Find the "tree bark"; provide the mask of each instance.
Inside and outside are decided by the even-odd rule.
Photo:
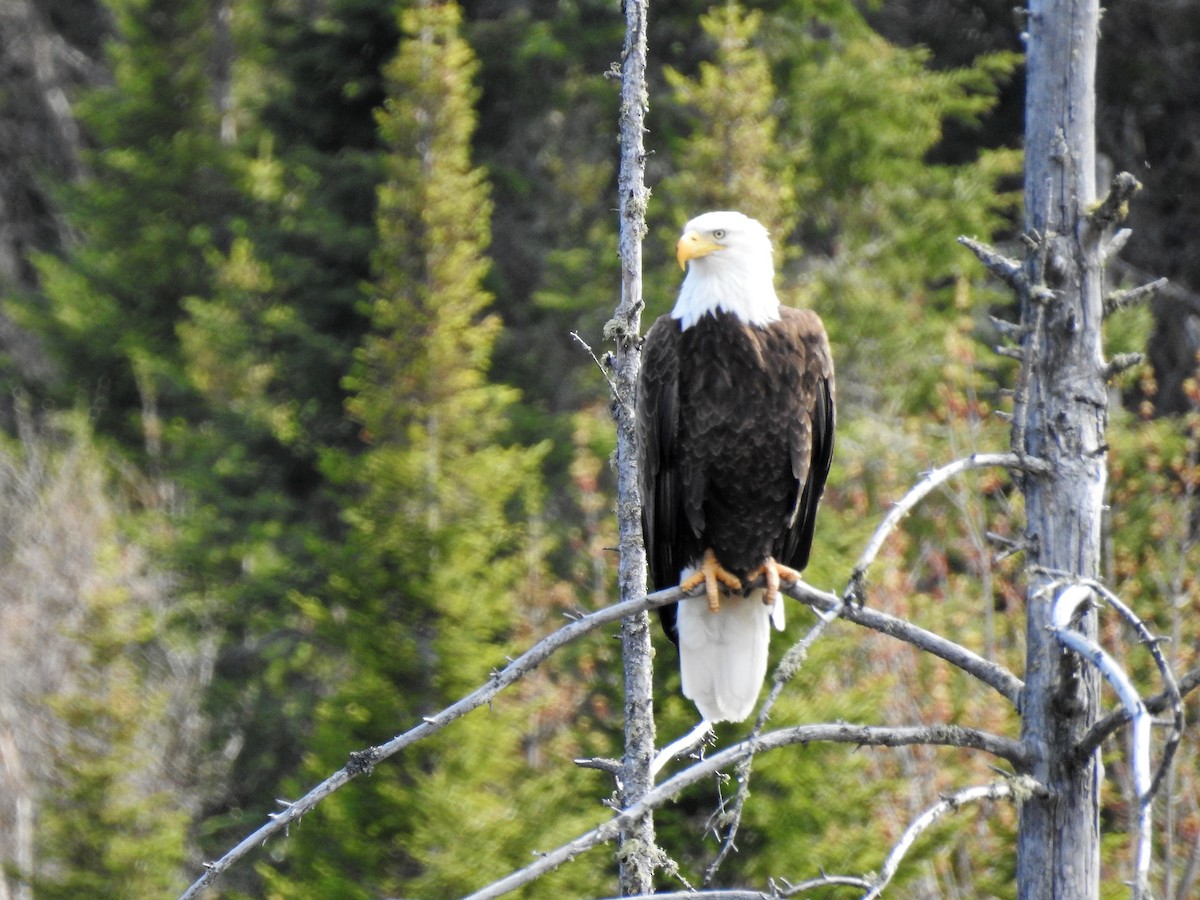
[[[615,343],[614,409],[617,422],[617,480],[619,547],[618,583],[622,601],[646,594],[646,565],[640,518],[641,507],[636,464],[635,399],[640,362],[640,316],[644,304],[642,296],[642,241],[645,234],[646,189],[644,183],[644,118],[649,101],[645,82],[647,0],[625,0],[626,34],[621,67],[619,202],[619,250],[622,267],[621,297],[616,313],[606,330]],[[653,787],[651,765],[656,745],[652,693],[652,651],[649,618],[644,612],[623,620],[622,636],[625,694],[625,749],[617,799],[623,809],[638,803]],[[651,892],[658,853],[652,813],[646,812],[620,832],[618,855],[620,888],[623,897]]]
[[[1102,297],[1101,230],[1088,215],[1095,198],[1094,81],[1099,15],[1098,0],[1031,0],[1028,19],[1025,191],[1026,229],[1030,249],[1025,262],[1021,310],[1026,360],[1014,420],[1014,450],[1049,462],[1049,475],[1025,475],[1023,487],[1032,550],[1027,599],[1027,659],[1022,706],[1022,739],[1033,762],[1032,775],[1050,790],[1047,797],[1031,797],[1022,805],[1018,838],[1018,897],[1041,900],[1097,897],[1099,881],[1098,760],[1094,754],[1083,765],[1073,762],[1072,749],[1098,716],[1098,676],[1058,644],[1047,628],[1062,577],[1098,577],[1106,467],[1107,399],[1101,339]],[[1095,615],[1087,612],[1077,628],[1094,639]]]

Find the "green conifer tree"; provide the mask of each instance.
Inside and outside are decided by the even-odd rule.
[[[64,210],[79,241],[61,257],[44,256],[37,260],[44,294],[25,310],[26,321],[48,335],[66,373],[63,388],[78,392],[97,410],[102,431],[117,436],[127,448],[161,459],[161,421],[187,409],[190,401],[180,379],[174,334],[187,296],[207,293],[212,277],[204,252],[218,240],[232,195],[227,158],[220,146],[206,71],[211,38],[208,3],[118,0],[111,4],[119,37],[108,48],[113,82],[86,95],[76,108],[94,147],[84,155],[88,173],[79,184],[63,189]]]
[[[663,187],[669,206],[679,208],[678,219],[712,209],[738,209],[762,222],[774,238],[778,266],[789,256],[787,241],[797,222],[796,180],[805,160],[789,153],[778,139],[778,98],[767,54],[762,45],[763,12],[745,11],[739,3],[725,2],[700,18],[700,29],[715,46],[714,59],[701,63],[696,78],[688,78],[672,67],[666,71],[667,82],[673,92],[672,101],[691,111],[694,128],[677,156],[678,174]]]
[[[537,559],[532,559],[524,522],[538,503],[539,465],[544,448],[524,448],[504,443],[517,393],[488,379],[489,360],[500,326],[483,286],[491,207],[484,173],[470,162],[470,140],[475,121],[474,56],[461,36],[458,5],[438,2],[419,5],[401,15],[405,37],[395,60],[385,68],[390,93],[377,118],[387,153],[378,200],[378,245],[368,306],[370,327],[348,381],[350,414],[360,424],[366,448],[358,457],[329,452],[326,469],[356,497],[345,512],[350,530],[328,602],[307,600],[314,627],[346,656],[342,683],[321,706],[307,776],[327,775],[353,749],[381,740],[483,682],[521,626],[521,608],[536,598]],[[322,805],[318,827],[297,832],[287,846],[287,867],[266,874],[270,884],[294,897],[369,897],[387,894],[450,896],[486,882],[517,863],[529,834],[561,828],[574,804],[527,763],[521,746],[535,719],[536,696],[516,704],[508,698],[404,758],[390,761]],[[588,870],[564,876],[577,884]]]

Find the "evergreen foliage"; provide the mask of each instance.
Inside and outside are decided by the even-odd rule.
[[[541,451],[502,443],[516,392],[486,380],[490,357],[500,324],[482,287],[490,220],[489,192],[481,170],[470,164],[469,143],[474,126],[474,56],[461,37],[458,6],[440,3],[413,8],[402,16],[404,37],[398,55],[385,69],[389,98],[379,113],[380,132],[387,148],[377,216],[379,240],[368,307],[370,326],[348,380],[350,415],[361,425],[366,451],[354,456],[329,451],[325,469],[355,497],[344,512],[350,529],[330,586],[329,605],[314,597],[306,603],[325,644],[345,649],[346,669],[340,685],[318,709],[318,725],[305,775],[318,778],[354,749],[452,700],[485,680],[520,626],[522,607],[536,602],[537,567],[525,527],[538,508],[537,473]],[[284,871],[268,874],[268,882],[288,896],[369,896],[398,892],[432,896],[460,894],[516,865],[533,821],[555,832],[579,800],[523,760],[529,697],[517,709],[505,704],[485,720],[475,716],[459,733],[425,747],[398,766],[381,768],[352,792],[332,797],[321,813],[345,838],[331,844],[319,830],[298,834]]]
[[[219,146],[204,66],[211,43],[207,3],[119,0],[110,5],[121,37],[109,45],[112,84],[89,92],[76,109],[93,142],[84,159],[88,172],[82,183],[65,188],[63,200],[78,240],[63,258],[42,255],[38,262],[45,306],[28,310],[26,319],[51,340],[71,388],[99,398],[96,404],[104,430],[157,463],[161,448],[161,419],[188,409],[191,401],[179,374],[174,329],[183,317],[183,298],[208,292],[212,279],[204,252],[222,239],[221,224],[233,199],[228,163]]]
[[[198,763],[198,711],[212,653],[203,644],[170,627],[174,583],[151,559],[149,547],[131,533],[137,494],[150,486],[116,473],[80,416],[59,416],[53,427],[34,428],[25,411],[22,440],[0,442],[0,663],[0,723],[4,764],[0,818],[8,837],[0,854],[5,895],[21,897],[30,884],[38,897],[151,897],[181,889],[188,834],[199,800],[191,769]]]
[[[614,87],[604,74],[620,46],[621,20],[610,0],[483,2],[349,0],[225,3],[110,0],[109,82],[70,101],[88,136],[83,178],[56,189],[67,247],[36,258],[40,292],[4,301],[56,359],[61,377],[37,398],[48,422],[87,408],[90,425],[64,425],[50,449],[28,438],[0,446],[0,754],[14,722],[37,721],[17,742],[21,760],[43,759],[12,792],[0,766],[0,834],[16,833],[16,798],[37,803],[36,862],[31,873],[0,849],[7,887],[31,876],[39,896],[161,896],[275,808],[343,764],[350,751],[378,743],[483,682],[494,667],[561,623],[563,610],[610,603],[614,569],[608,385],[570,331],[598,348],[616,297]],[[929,50],[887,41],[872,25],[912,37],[899,0],[865,12],[850,0],[775,0],[748,5],[694,1],[662,8],[652,19],[651,232],[645,248],[648,315],[669,310],[680,278],[670,253],[681,222],[707,208],[740,207],[771,225],[783,298],[821,312],[832,336],[839,375],[839,443],[808,579],[838,589],[881,512],[925,469],[974,450],[1008,446],[998,386],[1012,382],[986,314],[1008,302],[981,281],[956,236],[990,238],[1012,226],[1019,140],[993,112],[1020,74],[992,10],[968,42],[933,32]],[[331,797],[230,890],[283,897],[453,896],[476,888],[601,820],[612,783],[569,762],[577,756],[619,756],[619,659],[601,636],[569,648],[518,688]],[[760,758],[737,847],[716,880],[733,885],[873,868],[901,829],[940,792],[992,776],[948,750],[864,751],[810,746]],[[1006,477],[983,472],[923,504],[875,563],[868,600],[1020,670],[1017,564],[996,562],[987,534],[1019,536],[1021,512]],[[1169,407],[1192,410],[1178,421],[1149,421],[1160,386],[1143,375],[1113,430],[1111,585],[1149,609],[1181,667],[1192,665],[1198,396],[1193,378],[1170,385]],[[940,664],[843,625],[823,637],[775,710],[773,726],[815,721],[966,722],[1012,734],[1014,714]],[[1012,896],[1011,811],[955,821],[917,846],[894,889],[914,895]],[[725,786],[704,784],[658,815],[660,841],[694,884],[716,850],[708,821]],[[597,850],[526,892],[531,898],[611,893],[611,855]],[[694,725],[693,709],[679,694],[675,650],[658,637],[658,733],[670,739]],[[1124,313],[1110,327],[1113,353],[1152,343],[1151,315]],[[1129,767],[1118,748],[1108,753],[1107,818],[1121,822]],[[1195,743],[1189,738],[1175,790],[1194,798]],[[1115,872],[1127,845],[1118,833],[1104,857]],[[787,637],[800,635],[811,617],[793,607]],[[1173,832],[1194,835],[1196,815],[1179,811]]]

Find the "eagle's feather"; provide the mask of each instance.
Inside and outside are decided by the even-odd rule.
[[[759,224],[736,213],[709,213],[688,224],[680,246],[693,235],[689,271],[674,314],[657,319],[645,336],[638,396],[638,436],[644,536],[652,581],[657,589],[674,585],[711,549],[721,565],[742,580],[769,558],[798,571],[808,564],[817,507],[831,463],[835,420],[833,365],[824,327],[815,312],[780,307],[773,288],[769,238]],[[742,720],[752,709],[765,672],[770,607],[737,598],[711,613],[703,600],[687,600],[683,611],[672,605],[659,610],[665,630],[680,649],[685,692],[709,721]]]

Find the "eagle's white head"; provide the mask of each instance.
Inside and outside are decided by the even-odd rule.
[[[677,260],[687,272],[671,316],[680,322],[683,329],[689,328],[707,314],[724,311],[734,315],[746,323],[761,326],[779,320],[779,301],[774,288],[774,273],[771,242],[766,228],[757,221],[736,211],[715,211],[702,214],[687,223],[677,245]]]

